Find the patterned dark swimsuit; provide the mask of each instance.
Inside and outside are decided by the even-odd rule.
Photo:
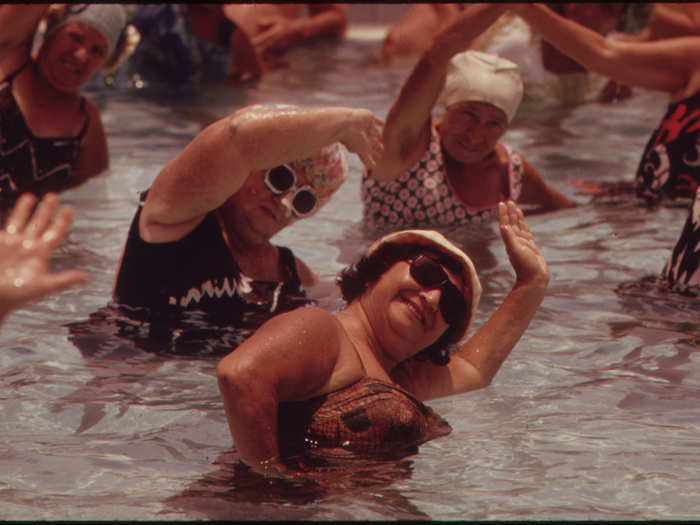
[[[141,203],[130,228],[115,286],[114,299],[119,304],[131,308],[131,314],[144,320],[178,324],[184,317],[204,315],[207,322],[224,326],[255,329],[272,316],[310,302],[302,288],[293,254],[287,247],[277,247],[285,279],[281,281],[268,281],[254,280],[242,273],[224,238],[216,212],[210,212],[194,230],[178,241],[159,243],[150,243],[143,240],[138,233],[138,223],[146,192],[141,195]]]
[[[645,199],[650,204],[659,202],[663,196],[673,199],[680,197],[692,199],[700,182],[700,91],[692,96],[670,105],[660,125],[654,132],[646,146],[636,174],[636,190],[638,197]]]
[[[40,195],[49,191],[57,191],[70,187],[74,182],[73,166],[80,151],[80,146],[89,124],[89,116],[85,109],[85,99],[81,98],[80,110],[85,116],[85,122],[77,137],[36,137],[29,129],[12,92],[13,79],[30,63],[26,62],[21,68],[7,76],[0,84],[0,208],[6,208],[12,205],[19,195],[25,191]]]
[[[696,191],[694,201],[690,207],[688,216],[680,237],[675,246],[663,271],[663,276],[673,290],[694,295],[700,294],[700,186]]]
[[[352,454],[366,456],[402,456],[414,451],[415,447],[429,440],[449,434],[452,429],[446,421],[409,393],[395,385],[371,378],[365,378],[347,387],[307,401],[281,404],[279,411],[279,445],[283,456],[298,453],[317,452],[327,456]]]

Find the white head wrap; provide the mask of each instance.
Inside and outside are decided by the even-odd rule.
[[[503,111],[509,123],[515,115],[523,95],[523,84],[519,68],[516,64],[499,56],[476,51],[466,51],[456,55],[449,61],[445,85],[438,101],[446,108],[455,103],[472,101],[489,103]]]
[[[83,10],[78,10],[76,5],[69,4],[68,13],[60,22],[48,29],[47,36],[68,23],[77,22],[90,26],[101,34],[107,42],[108,48],[106,56],[110,58],[116,47],[120,36],[127,23],[127,12],[123,5],[117,4],[85,4]]]

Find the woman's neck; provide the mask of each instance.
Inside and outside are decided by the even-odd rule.
[[[278,249],[269,240],[260,238],[254,242],[242,235],[234,228],[230,227],[224,217],[222,210],[217,210],[217,217],[225,241],[234,259],[243,273],[249,277],[262,280],[282,280],[281,269],[279,264]]]
[[[360,299],[355,299],[346,308],[336,315],[350,339],[355,346],[366,369],[368,376],[391,381],[390,372],[398,363],[390,358],[376,335],[376,331],[373,327],[368,315],[363,306]]]

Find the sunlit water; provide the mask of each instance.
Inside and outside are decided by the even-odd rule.
[[[67,323],[83,321],[108,303],[124,240],[141,190],[147,188],[158,172],[203,126],[247,103],[290,102],[306,107],[332,105],[368,107],[384,118],[409,66],[386,68],[376,65],[377,41],[351,40],[339,45],[300,50],[289,57],[290,69],[271,73],[259,83],[235,89],[220,86],[170,99],[145,91],[114,89],[92,93],[102,110],[111,148],[111,171],[63,196],[78,212],[69,240],[56,259],[56,268],[80,267],[91,273],[92,282],[14,313],[2,326],[0,361],[0,507],[3,519],[463,519],[631,519],[694,518],[700,514],[700,382],[698,300],[650,291],[636,284],[660,271],[686,217],[685,207],[666,207],[651,212],[624,198],[591,203],[568,183],[575,180],[606,181],[631,180],[643,146],[665,107],[666,97],[636,89],[634,98],[616,105],[587,104],[566,108],[540,100],[526,100],[507,137],[555,186],[584,204],[578,208],[529,218],[532,230],[551,267],[550,290],[534,321],[489,388],[429,404],[452,424],[453,434],[422,445],[418,454],[383,464],[358,464],[321,474],[321,483],[285,483],[253,476],[236,460],[215,379],[216,358],[191,356],[168,358],[141,350],[128,341],[94,339],[94,345],[110,350],[91,356],[82,352],[68,339]],[[322,305],[335,310],[342,304],[332,280],[371,240],[361,229],[360,162],[352,156],[350,180],[320,214],[286,229],[274,241],[291,247],[319,274],[323,283],[311,292]],[[484,295],[475,325],[487,319],[514,283],[496,227],[483,226],[450,233],[470,252],[482,276]]]

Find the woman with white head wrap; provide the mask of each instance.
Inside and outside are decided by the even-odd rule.
[[[108,168],[108,146],[97,106],[80,94],[80,90],[97,70],[121,55],[133,42],[126,32],[127,15],[124,6],[117,4],[71,4],[59,12],[43,4],[0,5],[0,80],[0,189],[1,207],[8,207],[23,191],[39,194],[67,189]],[[47,22],[45,36],[34,58],[31,53],[33,37],[42,18]]]
[[[422,55],[405,83],[387,118],[383,134],[385,153],[376,168],[365,173],[362,189],[365,219],[376,226],[393,228],[420,225],[449,225],[479,222],[495,217],[498,202],[507,199],[538,206],[542,211],[574,206],[574,202],[546,184],[536,169],[500,141],[514,117],[523,95],[522,83],[517,65],[500,57],[474,51],[464,51],[479,34],[497,20],[506,9],[498,4],[474,4],[469,6],[436,36],[431,47]],[[432,112],[437,103],[446,109],[440,119],[433,119]]]

